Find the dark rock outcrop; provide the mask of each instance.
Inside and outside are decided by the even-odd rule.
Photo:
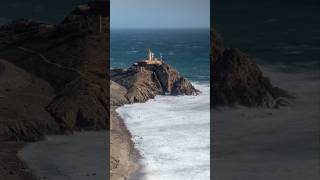
[[[46,111],[45,107],[51,100],[54,96],[54,91],[50,84],[40,79],[9,62],[0,59],[0,84],[0,140],[34,141],[41,140],[45,134],[55,133],[59,133],[59,128],[53,117]]]
[[[109,0],[90,0],[87,4],[78,6],[60,24],[48,24],[31,20],[21,19],[5,25],[0,25],[0,138],[1,145],[0,160],[0,173],[1,179],[39,179],[31,175],[31,170],[27,168],[17,155],[18,151],[25,145],[24,141],[38,141],[51,134],[59,134],[76,130],[109,129],[109,73],[109,42]]]
[[[124,104],[128,104],[129,102],[127,98],[126,99],[127,90],[126,88],[111,80],[110,81],[110,106],[120,106]]]
[[[115,82],[123,87],[122,89],[126,89],[126,94],[123,93],[126,98],[130,103],[139,102],[144,102],[155,97],[157,95],[162,95],[166,94],[175,95],[196,95],[200,92],[193,87],[193,86],[189,81],[179,74],[180,73],[166,63],[162,63],[161,65],[157,65],[153,64],[147,65],[141,69],[141,67],[134,65],[127,69],[119,69],[111,70],[111,80]]]
[[[0,35],[0,57],[11,62],[29,73],[49,83],[54,89],[54,95],[49,103],[45,104],[42,108],[47,111],[58,128],[60,132],[66,132],[75,130],[100,129],[109,129],[109,83],[108,72],[109,62],[108,58],[109,20],[109,14],[107,6],[110,3],[106,0],[92,0],[87,4],[81,5],[69,14],[62,23],[54,25],[44,24],[29,20],[20,20],[3,27],[9,33]],[[18,32],[16,27],[22,27]]]
[[[228,106],[241,105],[251,107],[259,107],[276,108],[288,105],[294,97],[284,90],[273,86],[268,78],[264,76],[257,64],[246,54],[237,49],[230,49],[224,48],[222,40],[217,33],[213,29],[211,36],[212,45],[211,48],[212,67],[211,90],[211,102],[214,107],[223,106]]]
[[[109,89],[108,82],[104,80],[100,80],[94,83],[81,78],[79,78],[69,83],[52,101],[47,108],[47,109],[55,119],[58,123],[61,129],[65,131],[72,130],[95,130],[104,129],[109,126],[108,122],[109,116],[108,102],[109,98]]]

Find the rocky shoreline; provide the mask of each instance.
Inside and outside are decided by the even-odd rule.
[[[111,69],[110,92],[110,104],[111,108],[110,117],[110,127],[111,159],[110,163],[111,171],[111,180],[126,179],[140,173],[138,171],[142,168],[139,163],[139,152],[134,147],[134,143],[131,138],[132,137],[125,124],[116,111],[117,108],[125,104],[138,103],[142,103],[153,98],[157,95],[162,95],[166,94],[171,95],[196,95],[201,92],[194,88],[192,84],[169,65],[165,63],[158,65],[146,65],[141,71],[141,68],[135,65],[133,65],[127,69]]]

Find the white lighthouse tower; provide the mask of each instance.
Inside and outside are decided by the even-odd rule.
[[[155,54],[151,51],[150,47],[148,50],[147,48],[147,59],[141,61],[140,64],[140,65],[145,64],[154,64],[161,65],[162,63],[162,62],[158,60],[155,56]]]
[[[148,61],[150,64],[153,60],[153,54],[150,49],[149,47],[148,52]]]

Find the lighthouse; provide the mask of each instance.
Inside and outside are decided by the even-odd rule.
[[[148,56],[147,54],[148,60],[147,58],[148,63],[152,63],[152,62],[154,59],[153,60],[154,56],[151,50],[150,49],[149,47],[148,52]]]
[[[139,66],[143,66],[143,67],[147,65],[161,65],[162,63],[162,61],[158,60],[155,56],[155,54],[151,51],[150,47],[148,50],[147,48],[147,56],[145,60],[141,60],[137,62],[138,67]]]

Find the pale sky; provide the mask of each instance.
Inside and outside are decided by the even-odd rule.
[[[141,28],[145,29],[166,28],[210,28],[210,0],[110,0],[111,18],[111,28]]]

